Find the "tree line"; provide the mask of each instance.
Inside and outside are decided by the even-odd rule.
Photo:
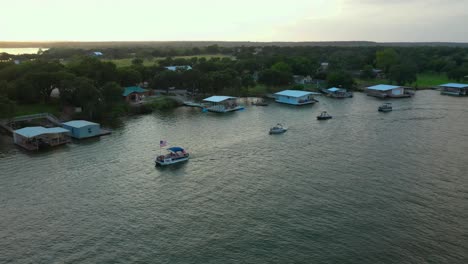
[[[292,84],[294,75],[310,76],[315,79],[326,80],[328,86],[340,86],[350,89],[355,88],[355,78],[368,79],[376,78],[376,69],[379,69],[389,82],[400,85],[409,85],[415,81],[419,72],[445,73],[453,80],[462,81],[468,74],[468,49],[457,47],[279,47],[272,46],[260,47],[241,47],[229,48],[214,45],[202,48],[193,47],[180,50],[140,48],[116,48],[103,51],[105,57],[133,57],[132,66],[118,67],[110,61],[88,55],[90,50],[70,49],[52,49],[36,55],[27,55],[13,56],[6,54],[0,54],[0,59],[10,58],[23,60],[18,65],[11,61],[0,63],[0,113],[10,113],[15,104],[49,103],[51,90],[59,87],[60,93],[59,104],[82,107],[85,114],[91,118],[98,118],[101,113],[107,112],[122,100],[123,87],[136,85],[147,81],[150,88],[167,90],[171,87],[183,88],[204,95],[208,94],[225,93],[238,96],[248,94],[251,89],[259,84],[269,87],[283,88]],[[166,56],[151,66],[143,66],[143,59],[149,56]],[[173,66],[191,66],[192,70],[182,70],[171,71],[164,67]],[[230,56],[223,57],[205,58],[202,54],[225,54]],[[189,58],[175,57],[175,55],[200,55]],[[324,61],[329,66],[323,67]]]

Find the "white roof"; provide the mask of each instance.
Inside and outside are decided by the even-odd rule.
[[[45,134],[50,134],[65,133],[69,133],[70,131],[66,129],[58,127],[51,128],[47,128],[38,126],[39,127],[27,127],[20,129],[14,131],[15,134],[18,134],[24,137],[30,138]]]
[[[438,86],[453,88],[468,88],[468,84],[454,83],[449,83],[440,85]]]
[[[318,95],[319,93],[305,91],[295,90],[285,90],[274,94],[277,95],[283,96],[296,97],[300,97],[310,95]]]
[[[372,90],[382,91],[386,91],[396,89],[402,87],[402,86],[387,85],[383,84],[378,84],[380,85],[370,86],[372,87],[367,87],[367,89]]]
[[[212,102],[216,102],[214,103],[220,102],[231,99],[235,99],[237,97],[223,96],[213,96],[203,99],[203,101]]]
[[[330,88],[329,87],[328,91],[333,92],[340,91],[341,89],[334,87]]]
[[[71,121],[63,123],[63,124],[71,127],[78,128],[84,127],[90,125],[99,125],[99,124],[91,122],[84,120],[75,120]]]

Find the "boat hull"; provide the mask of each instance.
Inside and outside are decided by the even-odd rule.
[[[378,111],[381,112],[390,112],[393,110],[391,109],[380,109],[379,107]]]
[[[286,132],[287,130],[288,129],[284,129],[282,130],[273,130],[275,131],[270,130],[269,133],[270,135],[275,134],[282,134]]]
[[[156,166],[166,166],[175,164],[188,161],[189,159],[189,157],[184,157],[182,158],[174,159],[156,160],[155,162]]]
[[[332,119],[332,117],[331,116],[325,117],[317,116],[317,120],[325,120]]]

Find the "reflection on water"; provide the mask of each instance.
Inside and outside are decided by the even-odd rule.
[[[41,263],[64,262],[91,263],[269,263],[463,263],[468,257],[468,246],[465,235],[468,228],[468,157],[468,121],[467,98],[440,96],[436,91],[421,91],[412,99],[392,100],[394,112],[380,114],[376,109],[383,101],[357,93],[354,98],[342,100],[319,97],[320,102],[312,106],[296,107],[272,103],[267,107],[249,106],[245,111],[227,114],[205,113],[196,108],[181,107],[173,111],[126,118],[110,135],[96,140],[76,141],[65,147],[52,151],[28,154],[11,145],[11,139],[0,138],[0,262]],[[192,160],[174,167],[154,168],[153,158],[160,152],[158,144],[161,139],[186,148],[191,152]],[[268,136],[268,129],[279,121],[290,128],[284,135]],[[322,111],[330,112],[334,119],[323,122],[317,121],[316,116]]]

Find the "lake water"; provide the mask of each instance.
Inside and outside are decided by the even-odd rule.
[[[182,107],[173,111],[129,118],[112,135],[96,140],[77,142],[52,151],[30,154],[12,146],[10,138],[2,137],[0,142],[0,263],[468,263],[468,98],[441,96],[437,91],[420,91],[413,99],[392,100],[395,111],[388,113],[378,113],[377,108],[383,101],[357,93],[354,98],[342,100],[319,97],[320,103],[311,106],[295,107],[271,103],[269,107],[249,107],[244,111],[227,114],[201,113],[200,109]],[[159,139],[168,140],[169,144],[185,146],[192,154],[192,159],[183,165],[161,169],[154,167],[153,159],[159,152]],[[290,129],[283,135],[268,135],[268,128],[278,122],[284,122]],[[335,117],[331,120],[318,122],[315,118],[324,109]]]
[[[7,53],[12,55],[29,54],[37,54],[40,49],[43,51],[45,51],[49,49],[47,48],[0,48],[0,53]]]

